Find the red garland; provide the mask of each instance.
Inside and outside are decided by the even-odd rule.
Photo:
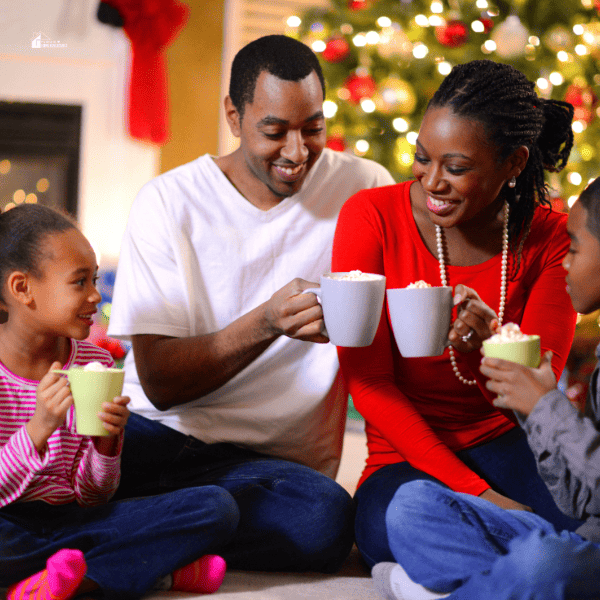
[[[189,7],[178,0],[102,0],[118,10],[124,21],[124,30],[131,42],[132,57],[129,86],[129,99],[128,122],[130,134],[135,138],[162,145],[168,138],[168,76],[164,51],[173,41],[187,21],[189,14]]]
[[[435,34],[440,44],[450,48],[458,48],[465,44],[469,35],[467,26],[463,22],[456,20],[451,20],[445,25],[436,27]]]

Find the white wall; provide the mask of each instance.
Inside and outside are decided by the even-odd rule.
[[[122,30],[102,24],[96,18],[97,0],[0,0],[0,100],[83,105],[79,187],[79,219],[82,229],[100,256],[101,264],[107,265],[116,261],[131,202],[142,185],[158,173],[160,148],[134,140],[128,136],[125,123],[126,85],[129,56],[129,43]],[[39,31],[50,40],[66,47],[31,48],[31,41]]]

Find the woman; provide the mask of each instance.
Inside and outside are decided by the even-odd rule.
[[[558,171],[566,164],[573,142],[571,105],[536,97],[533,84],[512,67],[490,61],[474,61],[454,68],[431,100],[419,131],[413,168],[416,181],[360,192],[347,201],[339,218],[333,249],[333,271],[361,270],[385,275],[387,288],[402,288],[417,280],[454,287],[456,312],[448,337],[452,345],[442,356],[429,358],[402,358],[397,349],[385,310],[373,345],[366,348],[339,348],[341,367],[357,409],[365,416],[369,454],[357,493],[356,539],[359,548],[368,565],[393,560],[385,529],[385,511],[396,490],[407,481],[429,479],[511,509],[532,510],[563,529],[574,529],[579,523],[562,516],[536,471],[535,462],[524,435],[510,413],[495,408],[479,369],[481,344],[501,323],[516,322],[524,332],[541,334],[542,351],[553,350],[553,372],[561,375],[574,333],[575,315],[565,288],[561,262],[569,246],[565,216],[549,210],[543,170]]]

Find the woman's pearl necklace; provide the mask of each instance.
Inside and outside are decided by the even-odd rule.
[[[500,300],[498,316],[499,326],[501,326],[503,320],[506,297],[507,277],[508,245],[509,240],[508,231],[509,209],[508,203],[504,203],[504,218],[502,244],[501,278],[500,293]],[[436,239],[441,281],[443,286],[447,286],[447,280],[443,247],[443,232],[441,227],[436,224]],[[476,385],[476,380],[469,380],[462,376],[458,368],[453,347],[449,346],[450,361],[455,375],[464,385]]]

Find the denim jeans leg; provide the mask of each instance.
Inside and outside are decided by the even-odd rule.
[[[534,456],[528,444],[526,435],[520,427],[516,427],[503,435],[489,442],[457,453],[458,457],[470,468],[491,485],[494,490],[514,500],[530,507],[537,514],[554,525],[556,529],[573,531],[581,525],[582,521],[571,518],[560,511],[538,472]]]
[[[105,597],[113,599],[137,599],[150,590],[157,580],[190,563],[206,553],[216,553],[233,538],[239,519],[237,504],[228,492],[212,485],[197,489],[191,488],[155,496],[121,501],[91,507],[72,504],[54,506],[41,502],[15,504],[0,512],[0,533],[2,537],[0,548],[0,585],[10,585],[44,568],[47,558],[63,548],[79,549],[83,552],[87,565],[87,577],[99,585]]]
[[[559,534],[546,534],[541,531],[535,531],[527,536],[515,538],[509,545],[508,554],[499,557],[488,570],[473,575],[467,582],[448,597],[449,600],[471,600],[475,598],[484,598],[488,600],[570,600],[574,598],[578,600],[597,600],[600,596],[600,546],[584,540],[576,534],[564,531]]]
[[[169,471],[173,463],[183,450],[189,437],[156,421],[151,420],[131,412],[125,429],[123,449],[121,459],[121,479],[119,487],[113,499],[123,499],[156,494],[168,491],[161,483],[164,473]]]
[[[355,494],[356,510],[355,531],[357,547],[369,568],[380,562],[394,562],[395,560],[389,545],[385,519],[387,508],[398,488],[407,482],[420,479],[434,481],[438,480],[416,469],[406,462],[402,462],[383,467],[375,472],[364,481]]]
[[[328,573],[337,571],[347,557],[353,544],[354,505],[350,496],[342,487],[330,478],[308,467],[287,461],[267,458],[252,460],[229,466],[207,478],[214,485],[219,485],[231,493],[239,506],[241,518],[235,538],[222,554],[232,568],[251,570],[319,571]]]
[[[348,493],[333,480],[306,466],[265,456],[256,452],[225,443],[208,444],[138,415],[132,415],[126,428],[122,462],[122,476],[117,499],[208,485],[221,487],[234,497],[240,510],[240,521],[234,541],[222,553],[230,567],[248,570],[270,570],[335,572],[349,554],[353,541],[354,504]]]
[[[87,525],[90,535],[97,535],[98,543],[84,554],[88,567],[87,576],[100,585],[106,597],[117,599],[140,598],[152,588],[157,580],[190,563],[205,554],[219,554],[221,549],[235,536],[239,519],[239,512],[236,501],[224,490],[210,485],[200,488],[189,488],[155,496],[116,502],[101,507],[102,514]],[[81,536],[81,526],[78,531],[70,530],[75,537]],[[68,531],[64,542],[68,543]]]
[[[454,492],[445,486],[425,481],[415,481],[404,485],[397,491],[387,511],[386,521],[390,543],[394,558],[414,581],[440,593],[450,592],[465,584],[474,574],[487,572],[497,560],[507,554],[511,541],[518,538],[524,538],[535,532],[556,536],[557,532],[552,525],[537,515],[524,511],[506,510],[475,496]],[[491,598],[485,594],[481,596],[476,594],[471,598]]]

